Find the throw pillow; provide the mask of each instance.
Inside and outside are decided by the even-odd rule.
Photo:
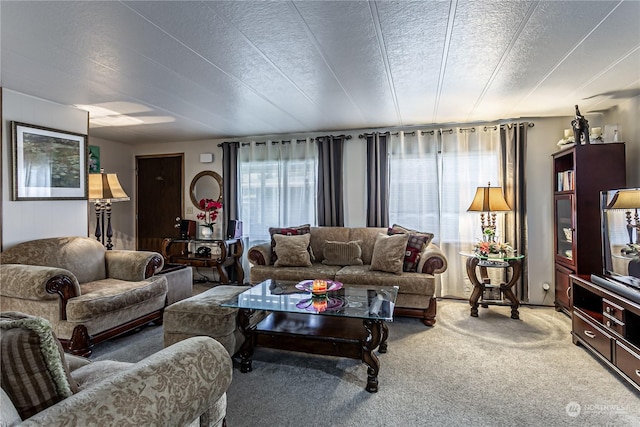
[[[6,392],[23,420],[72,395],[77,389],[76,383],[70,376],[61,345],[52,331],[50,323],[45,319],[16,312],[5,312],[0,315],[0,326],[1,332],[0,341],[1,387]]]
[[[403,262],[409,234],[404,234],[386,235],[379,233],[374,244],[371,265],[370,269],[398,274],[401,274],[403,269]]]
[[[408,272],[416,272],[421,254],[427,247],[435,235],[432,233],[421,232],[409,229],[396,224],[395,224],[387,230],[389,235],[400,234],[408,234],[409,238],[406,249],[403,264],[403,271]]]
[[[346,266],[347,265],[363,265],[361,244],[362,245],[362,240],[345,242],[330,241],[326,241],[323,254],[324,256],[323,264],[328,265]]]
[[[311,233],[311,228],[310,224],[305,224],[298,226],[294,227],[280,228],[276,228],[270,227],[269,232],[271,236],[271,264],[275,266],[275,262],[277,259],[277,255],[275,251],[274,252],[275,244],[274,235],[285,235],[289,236],[294,235],[302,235]],[[314,260],[313,254],[310,245],[308,248],[311,260]]]
[[[289,236],[276,234],[273,237],[275,241],[275,247],[274,249],[277,255],[277,258],[274,264],[275,267],[294,266],[308,267],[312,265],[309,253],[307,249],[310,241],[310,234],[296,235]]]

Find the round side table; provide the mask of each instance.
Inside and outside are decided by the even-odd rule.
[[[483,296],[487,288],[495,288],[496,286],[491,284],[487,270],[489,268],[511,268],[512,272],[510,280],[506,283],[501,283],[497,286],[506,299],[510,302],[512,319],[519,319],[519,302],[512,289],[517,282],[521,275],[522,269],[522,261],[524,255],[507,256],[498,258],[492,258],[479,256],[473,253],[459,253],[462,255],[468,257],[466,264],[467,276],[474,286],[469,302],[471,309],[471,317],[478,317],[478,310],[479,302]],[[491,304],[504,304],[493,300],[485,300],[483,297],[481,303],[484,308]],[[480,274],[480,278],[477,277],[477,267],[479,267]]]

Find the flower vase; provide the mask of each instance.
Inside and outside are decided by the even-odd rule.
[[[211,237],[213,234],[213,225],[209,226],[203,225],[201,230],[201,234],[203,238],[211,238]]]
[[[504,257],[504,253],[490,253],[489,255],[488,253],[488,258],[501,259]]]

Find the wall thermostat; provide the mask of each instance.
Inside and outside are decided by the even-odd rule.
[[[200,156],[200,162],[203,163],[212,163],[213,161],[213,154],[211,153],[201,153]]]

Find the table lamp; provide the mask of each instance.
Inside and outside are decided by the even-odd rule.
[[[88,200],[95,202],[95,208],[97,221],[95,233],[96,239],[105,245],[105,235],[104,231],[105,223],[105,211],[107,216],[106,245],[107,250],[113,249],[112,239],[113,233],[111,223],[111,206],[112,202],[125,201],[131,200],[122,188],[116,174],[105,174],[103,168],[99,174],[89,174],[89,193]]]
[[[487,187],[478,187],[473,200],[467,211],[470,212],[480,212],[481,228],[484,237],[486,230],[491,230],[494,237],[495,236],[496,226],[496,212],[503,212],[512,211],[505,199],[502,188],[498,187],[491,187],[489,182]],[[485,213],[490,214],[485,217]]]
[[[640,188],[636,189],[617,190],[612,199],[606,207],[605,210],[625,210],[626,214],[627,228],[629,236],[629,243],[630,245],[634,244],[633,237],[633,231],[636,230],[636,243],[640,243],[640,220],[638,210],[640,207]],[[635,224],[632,223],[632,210],[636,211],[633,217]]]

